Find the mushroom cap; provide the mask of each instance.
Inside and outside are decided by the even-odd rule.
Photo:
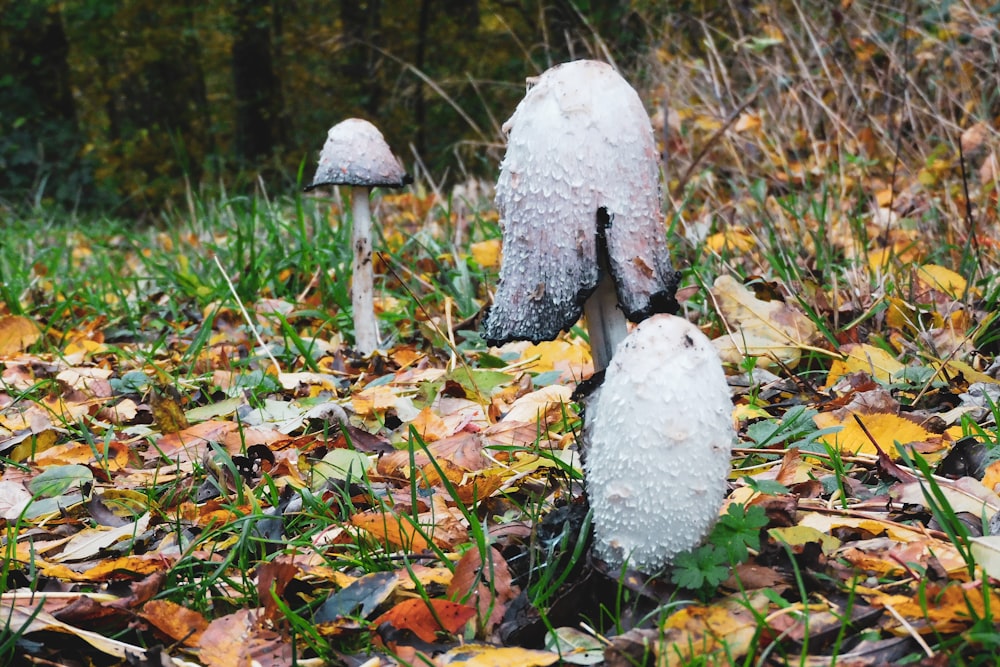
[[[732,403],[720,359],[711,341],[695,326],[679,316],[655,315],[642,322],[617,348],[597,398],[591,408],[593,417],[585,467],[586,485],[592,510],[596,553],[614,568],[627,561],[630,567],[652,574],[671,562],[677,554],[697,546],[714,525],[725,495],[733,440]]]
[[[352,118],[341,122],[330,129],[320,155],[317,171],[311,184],[305,187],[306,191],[325,185],[346,185],[364,187],[402,187],[412,180],[392,152],[380,131],[372,124],[365,120]]]
[[[611,66],[597,61],[581,60],[555,66],[529,82],[528,92],[504,127],[509,139],[496,190],[496,201],[503,229],[504,255],[496,297],[484,324],[485,339],[494,346],[512,340],[550,340],[579,320],[583,303],[599,283],[599,210],[604,208],[608,225],[603,231],[619,304],[629,319],[637,322],[656,312],[675,312],[677,275],[671,268],[662,216],[658,158],[650,119],[637,93]]]

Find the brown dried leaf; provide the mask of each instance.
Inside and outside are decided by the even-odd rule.
[[[292,646],[277,633],[261,627],[259,620],[260,610],[248,610],[244,609],[212,621],[204,631],[198,643],[200,649],[199,660],[207,667],[244,667],[255,664],[283,667],[292,665]]]
[[[456,565],[453,578],[446,592],[449,598],[465,603],[477,605],[479,633],[487,637],[498,626],[503,617],[508,605],[519,594],[519,589],[513,585],[513,580],[506,561],[496,548],[490,547],[488,552],[490,557],[490,563],[484,566],[482,555],[479,549],[473,548],[466,552]]]

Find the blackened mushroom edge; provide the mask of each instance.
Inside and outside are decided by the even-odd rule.
[[[624,317],[637,322],[657,312],[676,312],[675,294],[678,277],[670,263],[661,211],[658,158],[649,117],[634,89],[606,63],[584,60],[561,64],[528,81],[529,90],[503,128],[509,139],[497,186],[496,201],[502,225],[504,254],[497,293],[484,323],[484,337],[491,346],[515,340],[549,341],[579,320],[587,300],[588,330],[597,371],[606,366],[614,349],[627,332]]]

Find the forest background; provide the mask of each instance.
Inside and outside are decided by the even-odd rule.
[[[500,127],[524,93],[524,79],[564,60],[588,56],[614,60],[638,85],[649,78],[644,54],[689,32],[682,22],[731,21],[733,14],[697,3],[635,0],[327,0],[221,0],[160,2],[155,0],[1,0],[0,9],[0,198],[12,205],[50,203],[75,208],[108,210],[127,215],[150,214],[190,185],[219,184],[238,189],[261,178],[272,189],[292,188],[301,165],[311,166],[330,126],[353,115],[374,121],[407,164],[417,162],[439,179],[456,180],[492,170],[502,150]]]

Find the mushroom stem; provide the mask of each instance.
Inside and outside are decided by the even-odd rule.
[[[352,241],[353,253],[351,294],[356,348],[364,355],[370,354],[377,349],[379,342],[377,324],[374,310],[371,223],[369,200],[370,188],[355,186],[351,188],[352,204]]]
[[[584,304],[584,312],[595,372],[599,372],[607,368],[618,345],[628,334],[626,318],[619,305],[614,281],[602,257],[601,266],[601,275],[597,287]]]

